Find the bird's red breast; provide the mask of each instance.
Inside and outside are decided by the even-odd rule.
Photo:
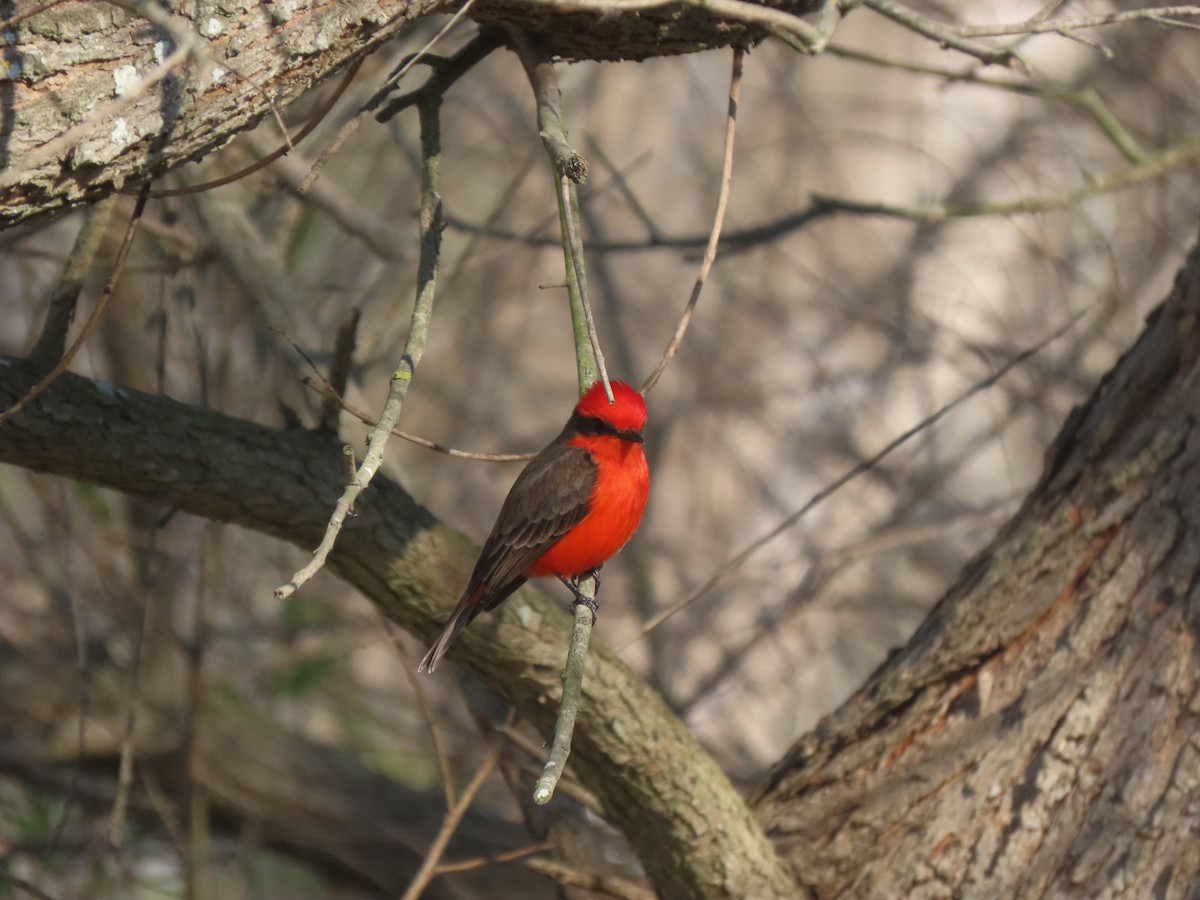
[[[569,531],[527,569],[528,577],[575,576],[598,567],[620,550],[634,534],[640,523],[649,493],[649,475],[647,462],[641,444],[609,436],[581,437],[568,439],[567,445],[587,453],[596,467],[595,485],[587,502],[587,513],[581,522]]]

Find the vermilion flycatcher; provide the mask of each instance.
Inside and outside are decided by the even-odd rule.
[[[581,576],[594,573],[631,538],[641,521],[649,490],[649,473],[642,446],[647,413],[642,395],[623,382],[610,382],[615,400],[611,405],[599,381],[583,395],[561,433],[526,466],[513,484],[475,566],[468,585],[443,630],[419,666],[419,671],[433,672],[453,639],[481,612],[494,609],[531,577],[559,576],[581,600],[576,583]]]

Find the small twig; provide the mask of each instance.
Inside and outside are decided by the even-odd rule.
[[[724,231],[719,255],[726,256],[751,249],[761,244],[773,242],[822,218],[832,215],[834,211],[810,204],[807,208],[790,213],[764,223],[733,231]],[[619,239],[592,241],[588,248],[594,253],[641,253],[665,250],[700,250],[706,247],[711,231],[703,234],[654,236],[649,239]],[[560,238],[539,235],[543,226],[537,226],[518,232],[497,227],[491,222],[473,223],[451,215],[446,218],[449,227],[474,236],[483,236],[498,241],[541,247],[558,246]],[[593,190],[589,196],[595,197],[597,192]]]
[[[146,205],[149,181],[140,192],[124,236],[115,256],[112,270],[100,296],[75,340],[50,371],[21,398],[9,408],[0,414],[0,425],[18,413],[48,389],[53,382],[65,371],[95,328],[114,290],[128,257],[133,240]]]
[[[1069,19],[1046,19],[1016,23],[968,26],[950,26],[954,32],[964,37],[984,37],[1030,35],[1048,33],[1063,33],[1084,28],[1095,28],[1135,21],[1151,21],[1164,22],[1173,18],[1200,17],[1200,5],[1178,5],[1172,6],[1135,9]]]
[[[415,53],[407,57],[386,79],[369,101],[361,108],[360,113],[372,111],[381,103],[383,99],[418,62],[422,62],[455,24],[467,14],[475,0],[467,0],[431,39]],[[438,94],[426,99],[434,99]]]
[[[111,195],[85,210],[83,223],[65,263],[58,282],[51,294],[45,322],[38,338],[28,357],[40,369],[49,368],[61,358],[65,349],[67,335],[72,322],[85,278],[91,269],[115,209],[116,197]]]
[[[627,174],[607,155],[599,141],[589,136],[587,140],[589,154],[597,158],[608,172],[608,183],[612,184],[624,199],[630,210],[642,224],[651,240],[660,240],[662,236],[657,224],[628,182]],[[593,197],[597,188],[593,185]]]
[[[442,863],[435,868],[435,875],[452,874],[473,871],[489,866],[513,861],[554,849],[554,842],[547,841],[484,857],[480,857],[449,863]]]
[[[738,569],[754,554],[796,524],[815,508],[850,482],[874,468],[893,452],[917,435],[929,429],[958,407],[979,393],[995,384],[1011,371],[1037,354],[1064,335],[1086,314],[1086,310],[1074,315],[1056,330],[1036,344],[1011,358],[990,375],[976,383],[942,407],[893,439],[872,457],[855,465],[809,498],[803,505],[714,571],[696,590],[647,622],[635,636],[616,648],[616,653],[621,653],[656,627],[705,595],[720,582]]]
[[[331,362],[328,382],[335,398],[344,395],[349,376],[356,343],[356,333],[360,318],[360,310],[354,306],[338,329]],[[333,433],[337,433],[341,407],[333,397],[327,395],[324,399],[318,428]]]
[[[924,207],[914,207],[825,197],[813,195],[813,203],[824,211],[897,218],[928,224],[941,222],[947,219],[1038,213],[1072,207],[1086,199],[1126,189],[1159,177],[1167,172],[1200,159],[1200,136],[1193,136],[1157,154],[1146,155],[1142,163],[1091,178],[1087,185],[1058,193],[1012,200]]]
[[[454,776],[450,769],[450,755],[442,738],[442,732],[433,717],[433,710],[430,706],[430,699],[425,694],[425,683],[416,673],[416,666],[410,665],[401,647],[402,634],[395,624],[379,610],[379,622],[383,623],[384,631],[388,632],[388,642],[400,657],[400,668],[413,690],[413,695],[416,699],[416,708],[421,709],[421,718],[425,720],[425,729],[433,746],[433,756],[438,762],[438,769],[442,776],[442,790],[445,795],[446,809],[453,809],[458,800],[454,784]]]
[[[449,754],[446,748],[425,692],[424,681],[418,675],[415,665],[411,665],[409,660],[404,657],[400,643],[402,636],[398,627],[379,610],[380,619],[389,637],[389,642],[401,658],[401,668],[409,682],[426,727],[440,772],[445,802],[447,809],[453,809],[457,802],[456,789],[453,778]],[[439,867],[437,874],[441,874],[443,870]]]
[[[606,818],[607,814],[602,802],[595,794],[581,784],[576,778],[564,777],[556,786],[556,793],[567,796],[580,806],[601,818]],[[498,729],[512,745],[521,751],[531,761],[544,768],[546,755],[544,741],[536,741],[513,728]]]
[[[553,163],[556,174],[565,176],[578,185],[587,181],[589,163],[567,142],[567,131],[561,110],[561,91],[550,54],[536,38],[515,30],[511,36],[514,47],[525,69],[535,96],[539,134]]]
[[[614,402],[613,396],[590,302],[582,242],[579,233],[579,221],[574,186],[564,173],[559,178],[559,200],[563,218],[564,236],[572,262],[568,269],[568,293],[571,300],[573,320],[578,328],[579,317],[576,313],[576,305],[582,314],[583,325],[591,352],[590,358],[587,354],[577,356],[581,369],[581,392],[596,380],[601,381],[610,404]]]
[[[510,462],[527,461],[537,454],[532,452],[512,454],[494,453],[481,453],[461,450],[393,428],[391,435],[425,448],[456,458],[475,461],[494,462]],[[306,377],[301,381],[305,386],[336,403],[344,411],[371,427],[377,426],[379,420],[350,404],[334,392],[329,384],[322,379],[323,384],[318,384],[311,378]]]
[[[337,502],[322,540],[309,564],[298,571],[288,583],[275,589],[276,600],[288,597],[322,568],[358,495],[367,487],[382,463],[386,442],[398,419],[409,387],[426,345],[438,271],[442,225],[442,205],[439,190],[441,157],[440,138],[440,99],[423,101],[419,106],[422,144],[420,243],[416,296],[410,327],[400,364],[391,376],[388,396],[378,423],[369,438],[369,447],[353,484],[347,486]]]
[[[582,696],[582,686],[594,616],[592,609],[585,602],[576,602],[574,606],[574,621],[566,664],[563,674],[563,690],[551,745],[551,753],[534,788],[533,801],[542,806],[549,802],[564,771],[570,753],[573,732]],[[580,579],[579,586],[581,594],[594,600],[595,586],[594,578]]]
[[[561,91],[550,54],[539,40],[516,30],[510,36],[535,94],[540,138],[551,161],[557,184],[557,195],[568,295],[572,316],[579,384],[581,394],[597,380],[601,381],[610,404],[614,400],[591,309],[577,207],[578,200],[574,185],[587,180],[587,161],[567,142],[565,121],[561,108]]]
[[[1018,51],[1006,48],[1002,49],[993,48],[963,36],[952,26],[947,25],[922,14],[893,0],[861,0],[863,5],[910,30],[935,41],[942,47],[951,48],[976,58],[988,65],[1008,65],[1015,61],[1028,71],[1031,67]]]
[[[459,798],[458,803],[448,809],[440,830],[412,881],[400,900],[416,900],[428,884],[436,875],[439,861],[462,818],[478,793],[499,762],[503,747],[503,740],[497,737],[493,748]]]
[[[529,870],[549,878],[566,887],[576,888],[620,900],[655,900],[657,895],[643,884],[626,878],[581,872],[555,860],[545,859],[533,859],[524,863]]]
[[[721,180],[716,211],[702,262],[688,302],[680,318],[674,333],[660,361],[643,383],[641,390],[644,395],[652,389],[677,352],[682,342],[716,256],[730,191],[738,105],[743,67],[744,49],[734,48],[729,95]]]
[[[270,174],[282,185],[313,206],[327,213],[344,232],[361,240],[375,255],[391,263],[396,263],[406,258],[408,252],[402,247],[405,242],[397,232],[395,220],[375,213],[359,198],[328,178],[305,183],[311,174],[312,162],[301,154],[295,153],[279,158],[270,169]],[[252,134],[243,139],[246,146],[253,150],[258,143]],[[305,185],[305,192],[300,192],[300,186]]]
[[[1147,161],[1147,154],[1094,90],[1066,88],[1050,85],[1042,85],[1010,79],[995,78],[973,72],[964,72],[941,67],[888,58],[864,51],[832,46],[828,51],[830,55],[871,65],[917,74],[941,78],[951,83],[961,83],[997,89],[1026,96],[1055,100],[1082,110],[1090,115],[1097,127],[1129,163],[1136,165]]]
[[[830,0],[825,0],[819,12],[819,19],[814,32],[798,32],[795,28],[783,27],[777,23],[767,26],[769,31],[777,38],[783,41],[799,53],[806,55],[816,55],[825,51],[842,19],[843,12],[839,4]]]

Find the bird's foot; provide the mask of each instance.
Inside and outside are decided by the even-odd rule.
[[[560,576],[560,580],[567,586],[574,596],[576,604],[583,604],[591,610],[594,616],[598,616],[598,595],[600,586],[599,567],[570,578]],[[579,586],[579,580],[590,577],[593,581],[595,586],[594,592],[596,596],[588,597],[581,590]]]

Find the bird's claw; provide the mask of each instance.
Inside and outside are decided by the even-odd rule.
[[[598,594],[600,586],[599,567],[571,578],[561,577],[562,581],[574,595],[574,603],[586,605],[592,612],[594,617],[598,615]],[[579,586],[580,580],[589,577],[593,580],[595,587],[594,592],[596,596],[588,597],[581,590]]]

